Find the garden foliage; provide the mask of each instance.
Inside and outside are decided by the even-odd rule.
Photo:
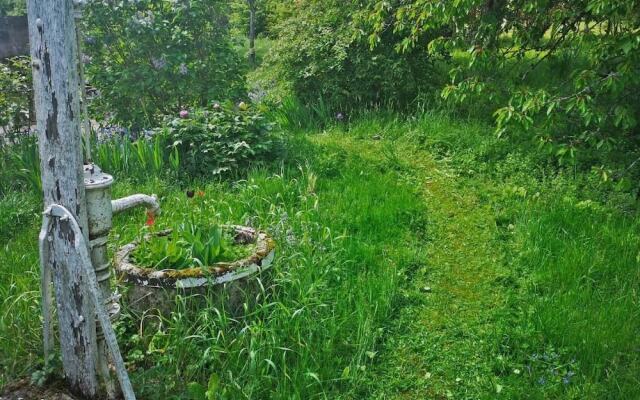
[[[640,115],[640,3],[634,0],[586,0],[576,1],[554,0],[547,1],[531,0],[467,0],[452,2],[436,2],[429,0],[394,1],[378,1],[361,16],[368,26],[370,45],[377,48],[391,29],[398,35],[397,50],[410,53],[417,48],[426,50],[434,57],[451,57],[461,50],[467,53],[462,62],[450,64],[450,84],[443,89],[442,96],[459,102],[487,104],[486,98],[493,99],[493,107],[484,108],[484,112],[494,110],[498,133],[531,131],[543,144],[552,145],[557,156],[573,155],[578,148],[615,149],[639,138],[637,122]]]
[[[15,133],[29,128],[30,122],[33,117],[32,77],[28,57],[19,56],[0,61],[0,131],[10,134],[12,139]]]
[[[207,108],[199,108],[189,111],[184,110],[178,117],[168,119],[162,131],[162,135],[168,135],[173,147],[178,149],[180,168],[190,176],[213,176],[237,172],[258,161],[263,160],[277,149],[277,139],[270,124],[263,113],[253,107],[241,102],[237,105],[230,103],[215,103]]]
[[[236,245],[230,233],[217,224],[208,225],[200,223],[186,222],[176,226],[169,232],[163,235],[157,235],[150,238],[141,238],[140,243],[132,255],[135,262],[140,266],[159,269],[178,269],[213,266],[216,262],[227,261],[235,261],[250,254],[251,246],[245,245]],[[144,229],[142,235],[149,234],[148,230]]]
[[[7,16],[26,15],[26,1],[20,0],[0,0],[0,16],[9,15]]]
[[[401,54],[394,50],[393,31],[388,31],[375,49],[371,49],[367,40],[356,35],[351,18],[361,6],[359,1],[322,0],[306,0],[290,4],[291,14],[276,27],[278,39],[267,58],[264,69],[268,78],[266,85],[285,82],[289,90],[305,104],[316,102],[321,99],[334,111],[347,111],[360,107],[370,107],[382,104],[405,105],[416,97],[433,80],[432,67],[427,53],[417,50]]]
[[[229,30],[228,3],[223,0],[178,2],[164,0],[112,1],[91,2],[86,10],[84,48],[86,52],[85,62],[90,85],[98,88],[98,94],[91,104],[96,117],[111,117],[117,122],[137,129],[152,126],[160,121],[160,114],[177,113],[182,107],[201,106],[215,99],[240,99],[244,94],[244,72],[241,60],[235,49]]]

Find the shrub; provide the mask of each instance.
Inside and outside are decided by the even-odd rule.
[[[406,105],[416,97],[420,90],[430,83],[433,76],[430,72],[432,65],[425,51],[415,51],[400,55],[394,49],[394,41],[385,38],[373,51],[366,37],[359,36],[353,18],[362,6],[356,1],[299,1],[291,5],[296,11],[278,26],[278,39],[267,58],[263,71],[267,83],[287,81],[292,92],[305,104],[317,102],[320,97],[335,112],[349,110],[359,106],[394,105]]]
[[[392,29],[398,36],[398,48],[404,51],[421,47],[435,56],[457,59],[450,67],[451,80],[442,91],[443,97],[484,113],[493,113],[498,133],[515,135],[525,132],[535,137],[561,160],[574,157],[579,150],[587,149],[612,153],[614,159],[627,152],[629,142],[635,154],[627,161],[626,169],[632,169],[638,152],[640,105],[640,10],[635,0],[539,1],[535,0],[435,2],[431,0],[393,0],[367,10],[371,43],[377,43]],[[447,34],[433,35],[438,30]]]
[[[6,133],[16,133],[23,129],[28,129],[32,118],[33,113],[32,76],[29,64],[29,57],[14,57],[0,62],[0,128]]]
[[[182,107],[203,106],[213,99],[237,99],[244,95],[244,78],[241,60],[233,45],[229,31],[227,2],[220,0],[177,2],[166,0],[140,0],[136,1],[103,1],[91,2],[87,9],[85,21],[85,61],[89,83],[97,88],[99,94],[91,104],[96,117],[111,116],[117,123],[137,129],[154,126],[161,119],[160,115],[175,113]]]
[[[261,112],[243,102],[236,106],[230,103],[224,104],[214,103],[210,108],[197,108],[193,110],[180,112],[178,117],[169,119],[163,129],[163,134],[168,135],[173,142],[173,147],[178,150],[180,166],[181,170],[191,175],[217,175],[236,171],[240,168],[246,167],[253,162],[262,160],[275,150],[277,141],[272,131],[273,125],[269,123]]]

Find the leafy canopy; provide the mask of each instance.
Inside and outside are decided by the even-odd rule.
[[[401,38],[395,44],[397,50],[403,53],[419,47],[435,57],[448,58],[459,56],[457,62],[452,63],[450,74],[451,81],[442,92],[443,97],[459,102],[472,101],[487,97],[500,100],[495,115],[499,134],[517,130],[535,130],[542,142],[554,145],[558,155],[572,154],[575,148],[584,146],[611,147],[618,142],[638,139],[637,123],[640,111],[640,3],[635,0],[459,0],[446,2],[430,0],[377,1],[360,16],[366,26],[370,45],[376,48],[390,29]],[[544,81],[537,80],[534,71],[549,68],[543,75]],[[467,53],[459,57],[460,49]]]

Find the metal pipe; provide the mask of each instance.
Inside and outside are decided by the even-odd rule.
[[[111,202],[113,214],[117,214],[124,211],[139,205],[146,205],[148,211],[152,213],[155,216],[159,215],[161,210],[156,196],[154,195],[135,194],[130,196],[115,200]]]

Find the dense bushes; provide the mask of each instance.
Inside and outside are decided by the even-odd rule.
[[[93,2],[87,8],[85,27],[85,61],[90,84],[98,89],[99,95],[90,103],[98,118],[111,116],[118,123],[136,128],[152,126],[160,120],[159,115],[177,113],[181,107],[202,106],[215,99],[238,99],[244,95],[244,73],[239,55],[234,48],[228,25],[228,3],[221,0],[178,2],[163,0],[139,0],[141,1]]]
[[[640,66],[640,7],[635,0],[534,1],[530,0],[433,2],[429,0],[396,0],[381,2],[366,11],[371,43],[378,43],[392,28],[398,35],[398,48],[405,52],[420,47],[434,56],[454,56],[462,52],[467,54],[450,65],[451,82],[444,88],[443,95],[458,102],[481,102],[483,113],[494,113],[499,133],[529,132],[561,157],[574,155],[578,149],[591,148],[600,151],[607,149],[621,152],[631,142],[638,140]],[[439,31],[447,34],[433,34]]]
[[[263,71],[263,84],[286,82],[288,89],[304,103],[316,102],[321,98],[333,111],[343,111],[359,107],[383,104],[404,105],[411,101],[435,78],[432,74],[433,68],[426,53],[420,50],[400,55],[394,48],[394,41],[385,39],[372,51],[366,37],[360,36],[352,19],[361,7],[360,2],[335,0],[323,1],[308,0],[290,4],[293,11],[290,17],[281,22],[277,29],[278,39],[266,61]],[[391,30],[388,35],[393,36]]]
[[[180,167],[191,176],[212,176],[236,171],[256,161],[263,159],[275,150],[276,140],[272,131],[272,125],[267,121],[262,113],[244,103],[235,106],[231,103],[223,104],[214,103],[211,107],[204,109],[196,109],[190,112],[186,110],[181,111],[179,117],[169,120],[162,132],[170,138],[180,157]]]

